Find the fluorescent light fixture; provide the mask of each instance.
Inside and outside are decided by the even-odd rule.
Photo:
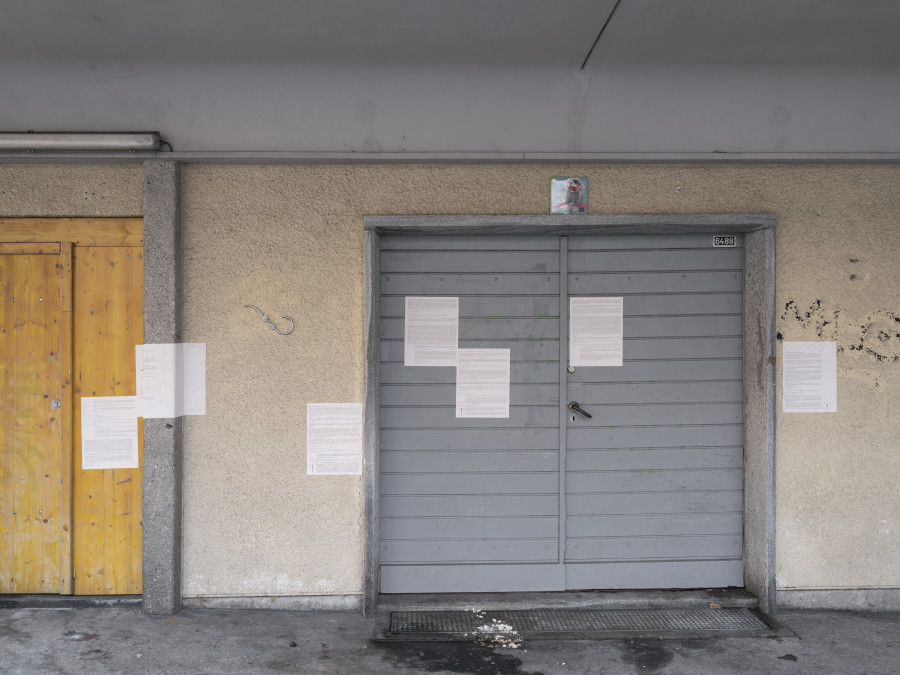
[[[158,132],[121,133],[86,133],[26,132],[0,132],[0,151],[159,151],[160,139]]]

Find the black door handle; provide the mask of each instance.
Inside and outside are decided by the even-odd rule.
[[[592,418],[592,415],[580,407],[577,401],[572,401],[568,404],[568,408],[573,411],[579,413],[583,415],[587,418]]]

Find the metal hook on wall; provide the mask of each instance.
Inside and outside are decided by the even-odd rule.
[[[281,335],[288,335],[292,333],[294,329],[294,323],[292,319],[285,315],[281,317],[286,319],[290,322],[291,326],[289,331],[280,331],[273,322],[271,322],[269,318],[255,306],[250,304],[244,306],[254,309],[267,324],[270,328],[272,330]]]

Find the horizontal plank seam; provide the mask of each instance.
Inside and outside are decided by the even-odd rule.
[[[478,321],[484,321],[488,320],[495,321],[515,320],[520,321],[542,321],[553,322],[559,320],[559,315],[464,315],[460,314],[459,319]],[[709,313],[665,314],[624,314],[622,318],[643,319],[668,318],[726,317],[743,317],[741,312],[714,312]],[[405,315],[382,315],[382,319],[391,320],[405,320]]]
[[[537,519],[556,520],[556,514],[519,514],[511,515],[504,515],[426,516],[413,515],[405,516],[381,516],[381,520],[452,520],[521,519],[530,520]],[[688,511],[686,512],[653,512],[631,513],[611,513],[607,512],[592,514],[567,514],[568,518],[615,518],[673,516],[685,515],[692,516],[729,515],[743,515],[743,511]]]
[[[589,293],[569,293],[569,297],[595,297],[600,296],[623,297],[655,297],[733,295],[741,295],[743,290],[735,290],[731,291],[674,291],[612,292],[587,294]],[[489,298],[523,298],[528,297],[553,299],[558,298],[558,293],[540,293],[528,292],[516,293],[507,291],[494,293],[454,292],[451,297],[471,297],[480,299]],[[381,298],[404,298],[412,294],[408,292],[402,293],[386,293],[382,294]],[[447,297],[448,293],[428,293],[416,292],[416,297]]]
[[[431,269],[419,271],[399,270],[392,271],[382,269],[382,276],[390,275],[397,276],[432,276],[439,275],[456,278],[461,277],[490,277],[509,276],[556,277],[559,273],[553,270],[538,271],[532,270],[485,272],[451,271],[444,271]],[[633,274],[655,275],[676,274],[719,273],[744,272],[742,268],[699,268],[695,269],[676,269],[654,270],[641,269],[627,270],[569,270],[568,276],[577,275],[608,276],[615,276]]]
[[[558,473],[555,469],[541,471],[535,470],[515,471],[507,469],[503,470],[481,470],[459,471],[384,471],[382,475],[393,476],[415,475],[422,476],[428,475],[441,476],[466,475],[490,475],[494,474],[505,475],[549,475]],[[647,473],[678,472],[721,471],[742,471],[742,467],[727,467],[691,468],[649,469],[626,469],[584,470],[569,471],[568,473],[584,474],[589,473],[634,473],[643,474]]]
[[[427,253],[444,254],[467,253],[487,253],[491,254],[500,253],[521,254],[544,253],[559,253],[558,249],[534,248],[511,249],[475,248],[454,248],[450,249],[428,248],[386,248],[382,247],[381,253],[407,253],[414,254]],[[711,246],[677,247],[616,248],[595,248],[591,249],[583,248],[570,248],[568,255],[572,257],[588,253],[624,253],[687,252],[708,251],[717,253],[726,248],[730,251],[737,251],[743,249],[743,246],[724,247],[715,247]],[[691,236],[689,235],[668,235],[672,236]],[[710,235],[700,235],[709,237]]]

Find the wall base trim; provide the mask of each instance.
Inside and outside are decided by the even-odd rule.
[[[345,594],[341,595],[272,596],[240,596],[218,597],[184,597],[183,602],[184,607],[193,608],[226,609],[258,609],[304,611],[360,611],[362,603],[362,594]]]
[[[777,589],[777,605],[779,609],[837,609],[887,611],[900,611],[900,588],[866,588],[862,589]]]

